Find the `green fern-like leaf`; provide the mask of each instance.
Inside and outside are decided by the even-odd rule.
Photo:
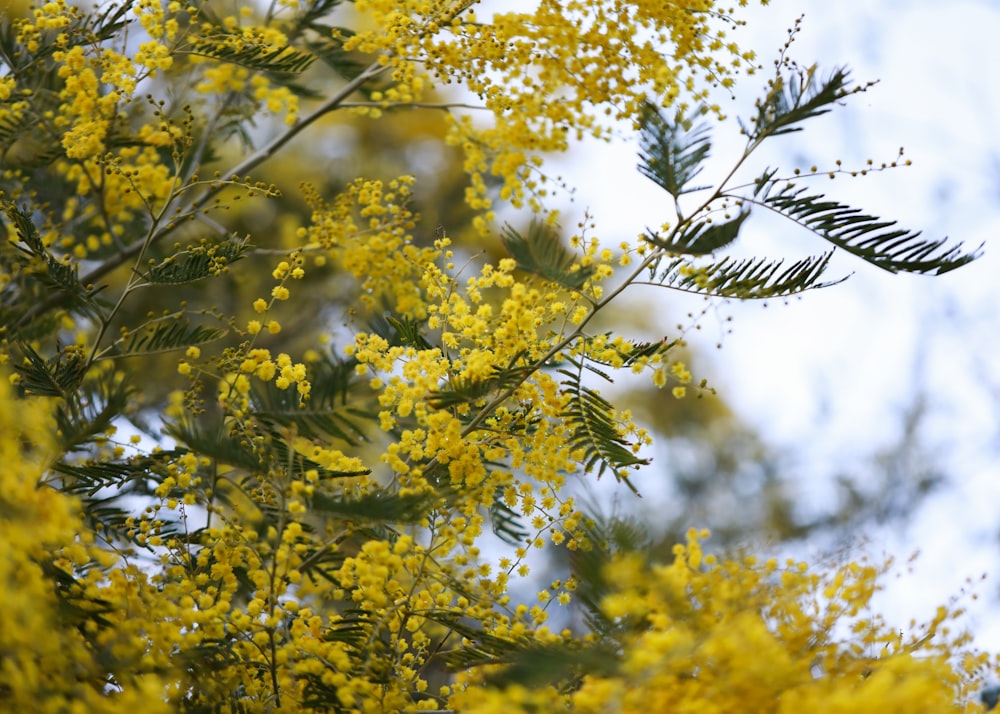
[[[192,325],[189,319],[181,315],[174,314],[150,320],[140,329],[116,341],[111,352],[118,355],[131,355],[161,353],[184,349],[188,347],[205,344],[219,339],[227,334],[226,330],[198,325]]]
[[[976,259],[981,253],[982,246],[970,252],[963,252],[961,243],[949,245],[947,239],[930,240],[920,239],[921,233],[892,227],[897,225],[896,221],[882,219],[864,213],[859,209],[828,199],[822,194],[807,194],[806,189],[787,182],[769,178],[765,175],[765,179],[756,183],[754,198],[755,202],[779,213],[838,247],[886,271],[938,275],[951,271]]]
[[[370,473],[368,469],[346,472],[330,470],[291,448],[286,434],[291,430],[280,431],[262,424],[259,437],[251,440],[241,435],[230,434],[227,429],[217,426],[201,426],[188,422],[176,422],[167,426],[165,432],[179,443],[189,448],[193,453],[206,456],[221,464],[231,465],[243,472],[244,485],[275,469],[287,470],[292,477],[301,477],[307,472],[315,472],[319,479],[334,479],[364,475]]]
[[[499,671],[491,674],[488,678],[490,685],[502,688],[511,685],[527,687],[553,685],[569,688],[576,686],[580,679],[586,675],[597,677],[614,675],[617,671],[621,650],[610,645],[572,642],[550,645],[530,644],[506,656],[506,665]]]
[[[145,499],[152,497],[155,489],[168,475],[170,467],[186,450],[167,450],[123,461],[88,461],[76,462],[59,461],[51,467],[60,491],[74,496],[79,500],[83,516],[91,526],[113,537],[125,537],[128,520],[135,515],[135,498]],[[160,535],[177,534],[180,522],[169,522],[169,514],[161,514]],[[140,545],[134,538],[133,545]]]
[[[52,592],[55,596],[61,624],[67,627],[72,627],[88,639],[101,630],[116,626],[107,616],[115,612],[115,605],[109,601],[93,596],[93,588],[88,587],[54,559],[42,559],[37,563],[43,573],[52,583]],[[99,652],[99,646],[94,642],[90,643]]]
[[[655,182],[676,199],[682,194],[700,189],[687,185],[701,171],[701,165],[708,156],[711,146],[708,127],[702,124],[692,128],[690,121],[685,119],[682,113],[678,112],[673,119],[667,119],[656,106],[646,103],[640,121],[640,160],[638,168],[641,173]]]
[[[104,439],[110,427],[122,416],[132,394],[132,390],[127,383],[112,376],[106,376],[94,381],[85,381],[73,391],[67,394],[54,410],[60,445],[64,452],[78,451],[88,449],[95,440]]]
[[[439,656],[450,669],[460,670],[472,667],[511,661],[514,653],[527,647],[528,643],[526,639],[510,639],[499,637],[469,623],[457,613],[446,610],[432,610],[423,615],[428,619],[445,627],[449,631],[463,638],[463,645],[454,650],[444,652]]]
[[[770,82],[769,90],[765,97],[757,102],[757,110],[752,126],[747,126],[741,119],[740,126],[752,141],[759,141],[766,137],[785,134],[802,130],[799,124],[807,119],[827,113],[837,101],[856,91],[849,88],[850,83],[848,70],[841,68],[835,69],[826,80],[818,80],[816,66],[791,72],[786,76],[779,74]]]
[[[731,220],[720,223],[710,222],[706,220],[697,221],[686,228],[678,232],[667,239],[662,239],[651,233],[647,233],[645,239],[657,247],[672,253],[690,255],[707,255],[735,241],[743,223],[749,216],[749,210],[741,210],[737,217]]]
[[[36,396],[58,397],[64,400],[71,398],[83,381],[87,371],[87,360],[80,350],[73,348],[63,348],[52,358],[47,360],[26,343],[17,345],[17,352],[23,358],[11,363],[19,377],[19,386],[23,393]]]
[[[447,388],[430,393],[427,398],[428,404],[436,409],[449,409],[464,404],[478,405],[491,395],[502,392],[521,383],[530,373],[530,367],[510,365],[507,369],[495,369],[492,377],[485,379],[468,379],[453,377],[449,379]],[[515,356],[514,361],[520,358]]]
[[[539,276],[572,290],[580,290],[595,272],[591,266],[582,266],[576,261],[575,257],[542,222],[532,221],[525,237],[510,226],[506,226],[501,238],[504,244],[519,269]]]
[[[590,353],[588,359],[605,366],[614,366],[629,367],[643,360],[647,360],[657,355],[665,353],[677,345],[679,340],[664,340],[649,342],[642,341],[636,342],[625,342],[621,348],[617,350],[621,362],[603,359],[598,355]],[[609,381],[610,377],[602,372],[597,373]],[[592,366],[588,364],[588,368]]]
[[[118,37],[129,21],[128,14],[131,8],[129,4],[125,3],[119,4],[115,3],[106,7],[99,15],[93,14],[84,16],[84,23],[91,33],[82,37],[80,41],[99,42]]]
[[[419,350],[427,350],[432,349],[432,346],[421,333],[422,323],[414,318],[408,316],[398,317],[387,315],[385,319],[390,326],[396,331],[397,338],[400,344],[413,347]],[[395,340],[390,340],[390,344],[396,344]]]
[[[687,260],[677,259],[671,261],[655,280],[665,286],[691,293],[746,300],[783,297],[836,284],[845,279],[821,282],[820,278],[828,267],[832,252],[820,256],[804,258],[786,267],[784,260],[752,259],[735,259],[728,256],[717,262],[698,267],[692,266]]]
[[[327,358],[311,363],[309,378],[312,389],[308,403],[301,404],[296,390],[281,389],[272,382],[255,383],[250,394],[253,411],[257,420],[271,428],[294,429],[297,434],[306,438],[319,440],[338,439],[353,447],[366,440],[363,422],[377,420],[377,414],[354,405],[357,400],[348,398],[349,393],[360,383],[354,370],[355,360],[340,361]]]
[[[154,264],[145,272],[140,274],[143,279],[152,284],[180,285],[201,280],[216,274],[223,268],[243,258],[249,250],[248,238],[230,237],[217,244],[209,245],[201,245],[186,249],[168,257]]]
[[[210,38],[200,38],[190,50],[194,54],[213,58],[221,61],[246,67],[251,69],[276,73],[293,74],[301,73],[310,66],[315,59],[313,55],[291,47],[276,48],[265,44],[258,45],[250,44],[240,35],[223,35]]]
[[[315,23],[309,27],[319,33],[319,39],[308,41],[305,46],[321,61],[344,79],[351,80],[359,76],[366,66],[364,62],[360,61],[355,53],[345,51],[343,47],[345,40],[355,33],[346,28],[327,26]]]
[[[381,315],[377,315],[369,319],[367,323],[368,331],[381,337],[391,346],[400,346],[413,347],[419,350],[426,350],[433,349],[433,345],[421,334],[427,322],[407,316],[399,317],[386,312]]]
[[[14,114],[0,118],[0,147],[6,148],[14,144],[16,140],[20,138],[26,129],[27,120]],[[0,156],[6,153],[5,151]]]
[[[370,638],[372,627],[369,613],[359,610],[352,610],[347,613],[336,622],[330,625],[323,633],[324,640],[340,642],[356,649],[362,649]]]
[[[503,499],[502,490],[498,490],[490,507],[489,512],[493,533],[505,543],[512,546],[517,546],[523,544],[529,533],[521,521],[521,516],[507,505]]]
[[[126,491],[141,492],[150,480],[160,480],[167,472],[169,464],[187,451],[165,450],[123,461],[105,461],[74,463],[59,461],[52,466],[52,471],[61,477],[60,491],[80,497],[91,497],[105,489],[113,489],[117,492]]]
[[[611,470],[617,479],[624,482],[633,492],[637,492],[624,473],[626,469],[648,464],[650,460],[639,457],[632,452],[631,445],[622,437],[615,419],[613,407],[597,392],[581,384],[582,368],[577,364],[578,370],[574,372],[564,369],[557,370],[568,378],[561,383],[564,387],[562,393],[570,397],[570,401],[562,416],[573,430],[569,442],[571,449],[584,449],[584,468],[589,471],[597,466],[599,478],[607,469]]]
[[[286,435],[290,431],[270,429],[269,438],[265,440],[268,456],[272,463],[279,465],[288,470],[291,476],[301,478],[308,472],[315,472],[319,479],[334,479],[354,477],[371,474],[371,469],[363,468],[347,471],[332,470],[325,467],[293,449]]]
[[[570,554],[571,567],[578,586],[573,599],[582,606],[588,629],[603,639],[614,638],[633,627],[641,627],[643,623],[630,618],[609,618],[603,609],[604,599],[614,591],[614,584],[607,579],[608,567],[620,554],[651,552],[653,542],[645,525],[637,518],[606,517],[598,513],[590,513],[584,524],[587,541],[592,547],[585,549],[577,549]]]
[[[316,512],[340,517],[355,522],[386,523],[418,523],[422,520],[433,505],[435,498],[428,494],[415,494],[401,495],[380,491],[376,491],[357,497],[338,498],[318,492],[312,496],[312,507]]]
[[[221,465],[229,465],[244,471],[254,473],[267,473],[269,464],[259,454],[255,453],[244,439],[230,436],[227,430],[218,426],[201,425],[185,421],[168,424],[163,431],[192,453],[209,458]]]
[[[33,271],[32,276],[41,282],[44,287],[62,295],[67,306],[98,321],[102,314],[101,306],[96,297],[99,290],[82,284],[78,276],[78,269],[75,263],[61,260],[52,254],[44,244],[28,213],[8,203],[5,212],[13,225],[20,241],[16,245],[22,252],[39,260],[43,267],[41,271]]]
[[[343,0],[313,0],[307,3],[301,14],[296,19],[296,23],[300,29],[307,27],[315,29],[318,22],[329,15],[339,6],[345,1]]]
[[[605,644],[587,645],[576,643],[543,645],[526,638],[510,639],[499,637],[465,622],[456,613],[448,611],[432,611],[424,617],[441,625],[462,638],[462,645],[453,650],[441,653],[440,657],[451,670],[466,670],[474,667],[504,665],[501,669],[490,674],[489,681],[492,686],[501,687],[516,684],[521,686],[566,685],[587,673],[606,676],[616,671],[619,655]]]

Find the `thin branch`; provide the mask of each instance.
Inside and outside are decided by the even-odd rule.
[[[482,105],[477,105],[458,102],[445,102],[441,103],[423,102],[395,103],[372,102],[344,102],[340,104],[340,108],[376,108],[386,110],[390,109],[403,108],[417,109],[421,108],[428,109],[436,109],[447,110],[455,108],[459,108],[489,111],[489,107]]]

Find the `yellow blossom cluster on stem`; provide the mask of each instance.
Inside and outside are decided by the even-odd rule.
[[[0,535],[5,545],[0,560],[2,627],[0,631],[0,652],[4,653],[0,667],[1,697],[5,708],[31,710],[42,714],[71,711],[129,712],[141,706],[155,713],[172,711],[161,695],[165,683],[145,656],[147,642],[140,633],[127,626],[130,589],[134,592],[138,582],[129,580],[125,569],[106,580],[103,569],[118,565],[116,555],[100,547],[97,535],[80,521],[77,503],[49,483],[46,471],[57,454],[57,444],[47,436],[53,432],[48,403],[44,399],[24,400],[14,398],[8,379],[0,379],[0,460]],[[127,664],[119,670],[118,692],[108,692],[104,656]],[[61,594],[51,588],[54,575],[64,582]],[[100,614],[101,627],[86,617],[87,610]]]
[[[415,179],[411,176],[401,176],[387,182],[357,178],[330,202],[319,195],[314,187],[304,183],[302,190],[312,212],[310,225],[299,230],[299,236],[306,244],[306,249],[317,252],[316,259],[322,266],[329,259],[359,280],[362,293],[359,299],[368,310],[374,309],[383,298],[389,298],[399,312],[420,317],[425,315],[426,307],[418,281],[424,265],[436,259],[440,252],[434,247],[420,247],[414,243],[413,232],[418,218],[409,206]]]
[[[589,713],[665,711],[772,712],[783,714],[812,710],[839,712],[977,712],[961,670],[974,673],[990,659],[969,647],[969,635],[948,629],[962,609],[943,607],[929,620],[905,635],[873,613],[872,601],[889,566],[855,563],[819,570],[801,562],[758,561],[753,555],[731,560],[704,553],[701,542],[709,533],[690,531],[686,544],[675,545],[672,563],[653,563],[642,552],[623,553],[606,566],[604,577],[610,588],[599,604],[602,616],[615,625],[613,640],[599,645],[610,648],[600,672],[581,672],[577,684],[570,691],[512,683],[498,690],[476,686],[480,676],[470,675],[450,700],[455,709],[465,712],[528,712],[560,710]]]
[[[408,0],[366,0],[355,5],[373,28],[350,36],[345,46],[374,55],[391,71],[391,90],[379,92],[375,107],[419,103],[429,88],[460,81],[492,117],[485,125],[469,114],[454,117],[449,141],[462,148],[471,183],[467,194],[471,206],[486,209],[490,206],[485,180],[488,174],[502,178],[501,198],[518,206],[530,203],[537,210],[547,190],[539,170],[541,153],[566,150],[570,140],[588,135],[607,139],[612,121],[635,117],[646,100],[668,107],[683,94],[695,103],[706,100],[710,86],[731,87],[736,71],[754,72],[753,53],[740,50],[726,32],[740,23],[709,0],[702,2],[539,2],[533,11],[497,13],[487,22],[479,21],[475,2]]]

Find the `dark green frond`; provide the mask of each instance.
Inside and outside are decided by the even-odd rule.
[[[654,245],[671,253],[690,255],[708,255],[736,240],[743,223],[750,214],[749,210],[743,209],[735,219],[719,223],[711,222],[707,220],[699,220],[668,239],[662,239],[650,232],[644,238]]]
[[[5,148],[13,145],[16,140],[21,137],[26,130],[28,121],[25,117],[19,117],[14,114],[0,118],[0,148],[4,148],[4,152],[0,152],[0,158],[6,153]]]
[[[493,533],[504,542],[510,545],[515,546],[523,544],[529,533],[521,522],[521,516],[506,504],[503,499],[502,490],[498,490],[490,507],[489,512]]]
[[[64,348],[54,357],[47,360],[39,354],[29,344],[23,343],[18,346],[16,353],[23,358],[13,362],[12,366],[19,376],[19,386],[23,393],[36,396],[58,397],[64,400],[69,399],[82,383],[87,371],[87,360],[82,351],[74,348]]]
[[[92,596],[93,589],[80,581],[60,565],[49,559],[43,559],[38,564],[44,574],[53,584],[52,592],[55,596],[60,617],[60,624],[65,623],[76,627],[80,633],[92,633],[98,629],[114,627],[114,623],[105,616],[115,612],[115,607],[111,602]]]
[[[386,315],[386,320],[389,325],[395,329],[400,344],[407,346],[411,346],[419,350],[427,350],[432,349],[432,346],[421,333],[421,329],[422,323],[414,318],[407,316],[399,318],[390,315]]]
[[[114,422],[122,416],[133,391],[124,381],[117,379],[112,375],[95,381],[85,381],[72,392],[68,394],[56,408],[55,415],[61,447],[66,452],[81,450],[98,439],[103,439]]]
[[[620,432],[614,416],[613,406],[597,392],[584,386],[581,381],[581,371],[573,372],[561,368],[559,372],[568,378],[561,383],[564,387],[562,393],[570,397],[570,402],[562,416],[573,431],[568,443],[571,449],[584,449],[583,463],[587,472],[597,466],[599,478],[609,468],[617,479],[624,482],[635,492],[625,473],[626,469],[648,464],[649,460],[638,457]]]
[[[456,613],[442,610],[423,615],[428,619],[442,625],[462,638],[463,643],[459,648],[442,653],[441,658],[451,670],[464,670],[481,666],[507,665],[488,676],[491,685],[501,687],[509,685],[536,686],[569,683],[588,673],[600,676],[610,674],[617,668],[618,657],[612,648],[602,645],[582,645],[578,643],[543,645],[527,639],[508,639],[499,637],[466,623]]]
[[[347,556],[342,550],[330,546],[325,543],[313,546],[307,544],[305,550],[301,553],[302,561],[298,568],[301,573],[315,583],[325,581],[339,587],[341,583],[338,577],[338,573],[342,567]]]
[[[107,488],[119,490],[133,490],[133,485],[143,483],[149,480],[160,480],[166,474],[169,464],[187,451],[184,450],[165,450],[123,461],[101,461],[77,463],[57,462],[50,468],[61,477],[61,490],[79,497],[90,497]]]
[[[249,251],[248,237],[241,239],[234,236],[215,244],[203,244],[180,251],[150,266],[148,270],[140,275],[147,282],[157,284],[179,285],[194,282],[217,274],[227,266],[243,258]]]
[[[386,340],[390,346],[402,346],[413,347],[419,350],[426,350],[433,349],[433,345],[421,334],[421,330],[425,326],[425,322],[408,316],[398,317],[388,312],[370,318],[367,323],[368,331]]]
[[[285,434],[261,421],[262,433],[252,439],[240,434],[231,434],[227,429],[199,427],[188,422],[172,423],[165,428],[165,432],[179,443],[189,448],[194,453],[208,457],[219,463],[232,466],[241,470],[250,478],[269,473],[273,469],[286,470],[290,476],[301,477],[307,472],[314,472],[319,479],[333,479],[363,475],[371,472],[367,469],[345,472],[328,469],[292,448],[286,435],[295,429],[285,430]]]
[[[796,125],[807,119],[827,113],[831,110],[834,103],[855,91],[848,88],[850,83],[848,70],[842,68],[836,69],[826,80],[818,81],[815,66],[803,70],[793,71],[786,77],[779,74],[771,81],[767,95],[757,102],[757,111],[751,128],[741,121],[740,125],[751,140],[758,141],[764,137],[785,134],[802,130]]]
[[[316,59],[313,55],[291,47],[276,48],[270,45],[256,45],[248,43],[241,35],[220,35],[210,39],[201,37],[191,49],[191,53],[262,71],[295,74],[303,72]]]
[[[529,226],[527,236],[523,236],[510,226],[506,226],[501,237],[504,244],[519,269],[542,277],[572,290],[580,290],[595,272],[592,267],[580,265],[571,251],[566,248],[555,234],[540,221],[533,220]]]
[[[362,610],[350,611],[323,631],[323,640],[340,642],[355,648],[363,648],[368,641],[373,627],[370,621],[370,614]]]
[[[148,498],[167,475],[170,465],[186,450],[168,450],[123,461],[86,461],[75,463],[60,461],[51,467],[59,482],[60,491],[73,495],[79,500],[83,516],[91,525],[107,534],[123,535],[127,528],[127,523],[134,513],[130,500],[137,497]],[[160,527],[160,535],[172,534],[177,531],[176,523],[164,522]]]
[[[338,498],[317,492],[312,496],[312,507],[316,512],[340,517],[355,522],[388,523],[419,523],[434,504],[435,498],[429,494],[412,494],[402,495],[389,493],[382,491],[376,491],[358,497]]]
[[[63,295],[67,305],[83,314],[99,319],[102,313],[100,305],[95,297],[99,290],[84,285],[79,281],[77,264],[61,260],[52,254],[44,244],[28,213],[9,204],[4,211],[13,224],[19,239],[16,245],[22,252],[38,260],[41,266],[41,270],[32,271],[32,277],[40,281],[43,287]]]
[[[307,41],[306,45],[311,53],[340,76],[350,81],[360,75],[367,65],[358,59],[357,54],[344,50],[344,41],[354,34],[350,29],[314,24],[310,27],[319,33],[319,39]]]
[[[486,379],[466,379],[458,377],[449,378],[447,388],[430,393],[427,398],[428,404],[436,409],[449,409],[463,404],[478,405],[491,395],[505,391],[521,383],[531,372],[531,367],[510,365],[507,369],[494,368],[493,376]],[[521,356],[516,356],[512,362],[519,360]]]
[[[282,430],[270,429],[269,438],[265,439],[263,448],[270,462],[283,467],[293,477],[301,478],[308,472],[315,472],[319,479],[334,479],[354,477],[370,474],[371,470],[367,468],[354,469],[349,471],[343,471],[328,469],[296,450],[289,443],[289,439],[285,436],[290,430]]]
[[[835,285],[846,278],[821,283],[819,279],[826,269],[833,252],[819,256],[804,258],[785,268],[782,260],[724,258],[718,262],[696,268],[686,261],[679,259],[672,261],[657,279],[662,285],[694,293],[737,299],[764,299],[788,296],[808,290]]]
[[[607,579],[608,567],[618,554],[650,552],[652,544],[648,530],[642,522],[635,518],[605,517],[599,514],[591,514],[585,525],[588,548],[580,548],[571,552],[570,560],[578,586],[573,599],[583,607],[585,620],[590,630],[603,638],[613,638],[637,623],[607,617],[603,610],[602,604],[607,596],[614,591],[614,584]]]
[[[343,0],[313,0],[307,3],[301,15],[296,18],[296,25],[300,28],[305,27],[316,28],[318,22],[327,16],[345,1]]]
[[[208,343],[219,339],[228,333],[223,329],[206,327],[199,325],[192,325],[190,320],[182,315],[174,314],[151,320],[139,329],[117,340],[113,346],[114,355],[127,355],[148,354],[168,352]]]
[[[513,640],[499,637],[471,625],[463,619],[461,614],[446,610],[433,610],[422,614],[429,620],[437,623],[463,638],[464,642],[459,648],[442,653],[441,658],[450,669],[460,670],[472,667],[511,661],[513,653],[526,648],[529,643],[525,640]]]
[[[301,404],[297,391],[293,389],[281,389],[272,382],[255,382],[250,394],[253,411],[260,422],[269,426],[295,430],[298,435],[311,439],[339,439],[352,446],[367,440],[361,422],[377,419],[377,415],[349,405],[346,395],[355,382],[356,377],[353,371],[353,361],[342,363],[325,360],[311,365],[309,378],[312,389],[309,402]]]
[[[503,687],[512,685],[530,687],[556,684],[565,689],[573,687],[585,674],[596,677],[613,676],[617,671],[621,651],[609,645],[573,643],[546,645],[533,643],[507,656],[506,665],[501,670],[490,675],[487,680],[494,686]]]
[[[251,473],[268,473],[268,463],[250,447],[246,439],[236,436],[230,436],[227,430],[219,428],[200,427],[190,422],[176,422],[166,426],[164,430],[166,434],[182,445],[190,449],[192,453],[212,459],[220,465],[229,465]]]
[[[128,16],[131,6],[127,3],[111,3],[99,14],[85,15],[85,24],[91,29],[92,35],[86,39],[91,42],[99,42],[118,37],[128,22]]]
[[[688,187],[689,182],[700,172],[702,162],[708,157],[711,146],[708,127],[703,124],[692,128],[691,123],[679,111],[673,119],[667,119],[656,106],[646,103],[640,121],[640,148],[638,169],[641,173],[655,182],[675,198],[700,187]]]
[[[629,367],[642,360],[647,360],[657,355],[667,352],[678,344],[678,340],[664,340],[649,342],[625,342],[621,348],[617,349],[618,355],[622,359],[621,367]],[[589,354],[588,360],[607,366],[612,366],[618,362],[606,361],[593,354]],[[599,371],[600,375],[611,381],[605,373]]]
[[[755,193],[755,202],[770,208],[840,248],[859,257],[876,266],[890,272],[905,272],[934,275],[946,273],[979,258],[982,246],[970,252],[963,252],[961,243],[949,245],[947,239],[932,240],[920,239],[921,232],[894,228],[896,221],[887,221],[864,213],[858,209],[827,199],[823,194],[807,195],[804,189],[783,181],[772,180],[758,181]],[[774,190],[779,182],[783,185],[780,189]]]

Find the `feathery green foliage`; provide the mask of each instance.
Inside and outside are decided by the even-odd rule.
[[[192,47],[190,51],[194,54],[212,58],[249,68],[273,73],[296,74],[303,72],[315,61],[316,57],[310,53],[287,47],[276,48],[267,44],[251,44],[243,35],[229,34],[220,35],[200,38]]]
[[[677,112],[672,120],[668,120],[655,106],[647,104],[640,119],[639,144],[640,148],[638,169],[641,173],[652,180],[676,199],[685,194],[705,187],[688,187],[689,182],[701,172],[703,162],[708,158],[711,146],[707,124],[693,126],[682,112]]]
[[[502,237],[504,245],[521,270],[540,276],[569,289],[580,290],[594,273],[590,267],[579,265],[572,252],[566,249],[552,231],[539,221],[532,221],[526,235],[522,235],[509,225],[505,227]]]
[[[919,240],[920,232],[901,229],[891,229],[897,223],[863,213],[861,209],[828,200],[821,194],[806,194],[807,189],[784,179],[769,178],[764,177],[755,187],[753,201],[777,212],[838,247],[885,271],[938,275],[954,270],[974,260],[980,255],[982,246],[971,252],[963,252],[961,243],[949,245],[947,239]]]
[[[704,265],[674,256],[710,256],[735,242],[751,214],[751,205],[769,209],[843,250],[889,272],[940,274],[956,269],[978,257],[982,248],[964,253],[961,243],[951,244],[946,239],[922,240],[919,233],[893,228],[897,222],[883,219],[809,191],[795,180],[779,177],[777,168],[768,169],[750,185],[750,193],[724,184],[713,188],[691,216],[678,215],[678,223],[664,236],[650,230],[644,237],[656,250],[646,262],[651,282],[683,291],[741,299],[782,297],[838,283],[840,279],[821,281],[832,253],[797,260],[786,266],[785,260],[762,258],[736,259],[727,256]],[[742,165],[765,140],[802,129],[801,122],[830,111],[835,103],[867,87],[851,88],[846,70],[835,70],[827,79],[819,80],[815,66],[803,70],[783,59],[764,98],[758,102],[752,125],[740,124],[748,141]],[[705,126],[691,131],[682,116],[671,118],[648,106],[641,120],[640,170],[676,199],[683,193],[705,189],[685,189],[686,183],[699,172],[710,146]],[[718,223],[712,216],[724,210],[727,220]],[[738,214],[731,218],[729,206],[737,206]]]
[[[569,396],[570,401],[563,415],[573,432],[568,444],[573,448],[583,449],[584,455],[581,461],[588,472],[596,467],[598,478],[607,470],[611,470],[617,480],[624,482],[633,492],[638,492],[628,479],[627,469],[650,464],[648,459],[637,456],[636,451],[621,432],[621,427],[616,419],[612,405],[596,391],[583,384],[583,365],[575,363],[576,371],[561,368],[557,371],[567,378],[562,382],[564,394]]]

